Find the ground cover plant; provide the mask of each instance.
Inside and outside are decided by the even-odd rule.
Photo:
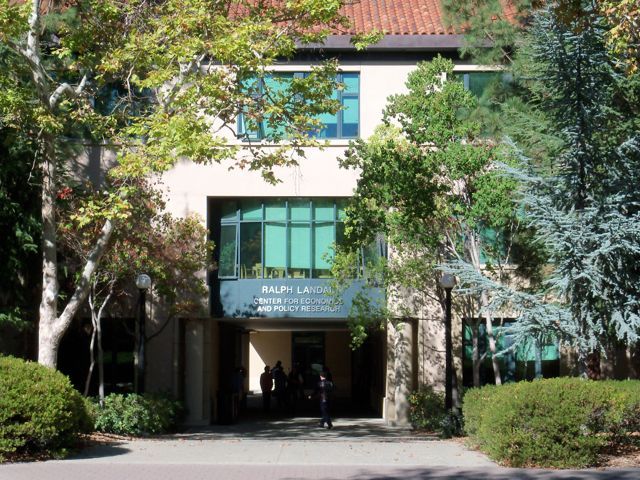
[[[174,429],[182,411],[181,404],[163,395],[111,394],[106,396],[102,407],[96,405],[95,412],[95,429],[100,432],[135,436],[151,435],[165,433]]]
[[[465,396],[463,407],[466,431],[472,444],[500,463],[515,467],[536,466],[540,467],[581,468],[596,465],[600,455],[608,449],[614,449],[628,443],[639,444],[638,429],[640,422],[640,381],[613,381],[599,382],[575,378],[557,378],[515,383],[499,387],[492,385],[468,391]]]
[[[68,378],[59,372],[34,363],[11,357],[0,356],[0,462],[13,455],[64,456],[76,441],[78,434],[89,432],[92,428],[92,422],[83,398],[71,385]]]

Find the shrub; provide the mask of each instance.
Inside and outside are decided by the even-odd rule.
[[[95,430],[103,432],[125,435],[139,436],[163,433],[169,431],[175,427],[181,408],[179,403],[161,395],[111,394],[106,397],[102,407],[96,406]]]
[[[57,371],[38,364],[11,357],[0,357],[0,462],[9,454],[17,453],[53,455],[63,455],[74,442],[78,433],[91,431],[92,423],[82,397],[71,385],[67,377]]]
[[[558,378],[510,384],[498,387],[491,386],[467,392],[463,407],[466,430],[473,442],[493,459],[512,466],[583,467],[595,464],[601,450],[613,442],[620,442],[619,434],[615,432],[626,428],[624,438],[632,438],[629,434],[638,424],[640,382],[596,382],[573,378]]]
[[[431,386],[426,386],[409,394],[409,415],[412,426],[417,429],[432,431],[440,431],[442,423],[447,415],[444,404],[444,394],[439,392],[435,392]]]

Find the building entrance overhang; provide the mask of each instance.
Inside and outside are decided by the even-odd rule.
[[[381,288],[371,287],[362,280],[355,280],[338,295],[333,295],[333,287],[330,279],[297,279],[281,278],[279,279],[240,279],[219,281],[219,303],[222,317],[241,319],[260,319],[265,321],[269,319],[306,319],[309,323],[341,319],[345,321],[349,314],[354,297],[358,294],[365,294],[373,301],[384,302],[384,296]]]
[[[348,330],[347,320],[343,318],[320,318],[316,319],[302,318],[273,318],[239,317],[220,318],[220,321],[240,327],[250,331],[343,331]]]

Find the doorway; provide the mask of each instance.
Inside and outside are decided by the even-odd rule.
[[[325,367],[325,332],[292,332],[292,365],[298,366],[303,376],[305,389],[313,389],[321,372]]]

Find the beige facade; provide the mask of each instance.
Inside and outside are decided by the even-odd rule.
[[[292,366],[292,335],[309,327],[305,319],[294,320],[290,326],[275,328],[260,328],[260,318],[245,323],[234,320],[228,326],[225,318],[175,320],[173,332],[169,329],[149,346],[149,382],[159,390],[174,390],[187,401],[188,423],[199,424],[215,421],[219,413],[220,391],[228,379],[222,378],[225,361],[240,364],[248,370],[244,390],[260,392],[259,377],[266,365],[272,366],[280,359],[287,372]],[[408,420],[407,394],[420,385],[432,385],[441,390],[444,383],[444,351],[443,312],[438,302],[431,302],[415,314],[415,318],[387,327],[386,333],[377,340],[366,360],[351,352],[346,319],[335,319],[330,329],[314,322],[313,329],[325,331],[325,363],[331,367],[340,396],[349,397],[358,379],[355,364],[374,365],[371,375],[367,375],[368,403],[389,422],[405,424]],[[337,159],[343,155],[348,144],[348,140],[332,140],[323,148],[307,148],[297,167],[276,169],[280,183],[273,185],[264,182],[259,173],[229,168],[230,164],[197,165],[187,160],[180,160],[162,179],[167,195],[167,208],[174,215],[198,214],[206,223],[209,198],[338,198],[351,196],[359,173],[340,169]],[[380,122],[387,96],[405,91],[406,76],[415,68],[415,61],[363,60],[359,62],[347,61],[340,65],[343,71],[360,73],[360,101],[359,126],[361,139],[369,137]],[[233,360],[221,358],[231,339],[223,333],[230,325],[238,330]],[[303,71],[310,69],[310,64],[301,62],[275,68],[280,70]],[[454,321],[454,332],[461,332],[461,321]],[[460,359],[460,346],[458,341],[455,358]],[[474,70],[474,66],[459,66],[463,70]],[[238,144],[237,139],[229,138],[229,144]]]

